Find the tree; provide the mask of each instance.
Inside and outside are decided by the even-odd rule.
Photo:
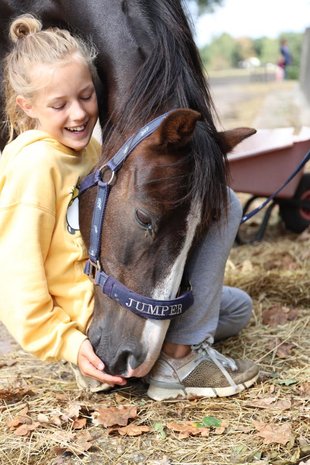
[[[282,34],[277,38],[262,37],[253,39],[246,37],[236,39],[226,33],[220,35],[212,40],[211,43],[201,48],[200,52],[203,63],[208,71],[224,70],[230,68],[236,68],[240,66],[240,63],[252,57],[257,57],[263,66],[268,66],[268,64],[277,64],[280,58],[279,45],[282,38],[287,39],[292,56],[292,62],[287,70],[289,79],[298,79],[300,66],[301,52],[303,37],[302,33],[287,32]]]
[[[265,37],[261,37],[253,40],[253,44],[255,53],[263,64],[270,63],[276,64],[279,60],[280,56],[279,49],[279,40],[274,38]]]
[[[236,65],[237,48],[237,44],[236,40],[226,33],[224,33],[214,39],[209,45],[202,48],[200,52],[201,52],[202,61],[208,70],[221,70],[231,68]]]

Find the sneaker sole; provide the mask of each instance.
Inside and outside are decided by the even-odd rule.
[[[164,388],[153,385],[150,385],[147,394],[152,400],[159,401],[178,399],[190,399],[206,397],[206,398],[217,397],[228,397],[239,393],[253,385],[256,381],[260,373],[257,373],[253,378],[241,384],[234,386],[230,386],[221,388],[199,387],[188,387],[183,389],[179,388],[175,389]]]

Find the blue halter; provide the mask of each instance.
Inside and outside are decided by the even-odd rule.
[[[129,138],[126,142],[110,160],[103,166],[89,174],[81,183],[79,197],[87,190],[93,186],[97,186],[97,195],[93,212],[90,236],[89,259],[86,264],[84,272],[93,279],[95,284],[101,288],[102,292],[125,308],[138,315],[145,318],[156,319],[171,319],[185,312],[193,303],[193,295],[191,289],[174,299],[164,300],[157,300],[140,295],[129,289],[112,276],[106,274],[102,268],[100,261],[100,254],[101,238],[103,223],[108,197],[116,176],[117,171],[121,168],[124,162],[137,145],[154,132],[160,125],[169,113],[169,112],[156,118],[139,130],[136,134]],[[110,171],[110,177],[108,181],[103,180],[106,171]]]

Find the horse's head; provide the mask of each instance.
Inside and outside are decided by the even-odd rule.
[[[201,220],[202,199],[199,195],[199,189],[193,188],[194,181],[194,158],[192,152],[191,141],[200,113],[187,109],[179,109],[168,114],[153,133],[136,146],[124,163],[111,190],[107,204],[100,242],[100,262],[105,273],[115,278],[135,293],[130,300],[137,314],[144,307],[152,306],[150,313],[160,312],[155,305],[140,302],[136,294],[159,300],[174,299],[178,293],[186,260],[198,226]],[[129,377],[143,377],[150,369],[158,357],[169,323],[168,319],[158,321],[151,318],[145,318],[131,312],[104,294],[100,287],[96,286],[94,315],[87,334],[97,354],[104,362],[108,372]],[[81,231],[87,245],[89,245],[91,214],[96,200],[96,189],[89,189],[80,197],[81,219]],[[228,148],[231,136],[224,140]]]
[[[156,130],[138,145],[130,155],[118,173],[107,203],[102,235],[100,260],[104,271],[135,292],[156,299],[170,299],[176,296],[180,283],[186,258],[194,236],[200,213],[199,204],[189,197],[190,185],[191,160],[188,156],[188,148],[196,123],[200,116],[198,112],[183,109],[175,111],[168,115]],[[106,295],[96,286],[94,315],[88,333],[91,342],[98,356],[104,361],[109,372],[130,376],[141,376],[148,372],[158,356],[170,320],[159,321],[142,318],[127,310]],[[89,243],[90,220],[84,212],[93,210],[96,192],[92,189],[81,196],[81,231],[87,243]]]

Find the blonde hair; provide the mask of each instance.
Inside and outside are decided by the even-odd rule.
[[[35,120],[26,115],[16,102],[16,97],[19,95],[31,99],[34,95],[37,89],[33,84],[30,73],[34,65],[39,64],[46,64],[51,65],[68,60],[74,55],[78,56],[88,65],[93,76],[95,75],[95,68],[93,63],[97,53],[93,45],[87,43],[80,38],[72,36],[69,31],[57,28],[51,28],[42,30],[42,23],[32,15],[27,14],[20,16],[13,21],[10,27],[9,36],[14,45],[12,50],[6,57],[4,63],[4,84],[6,124],[9,134],[9,142],[17,135],[29,129],[34,129],[36,124]]]

